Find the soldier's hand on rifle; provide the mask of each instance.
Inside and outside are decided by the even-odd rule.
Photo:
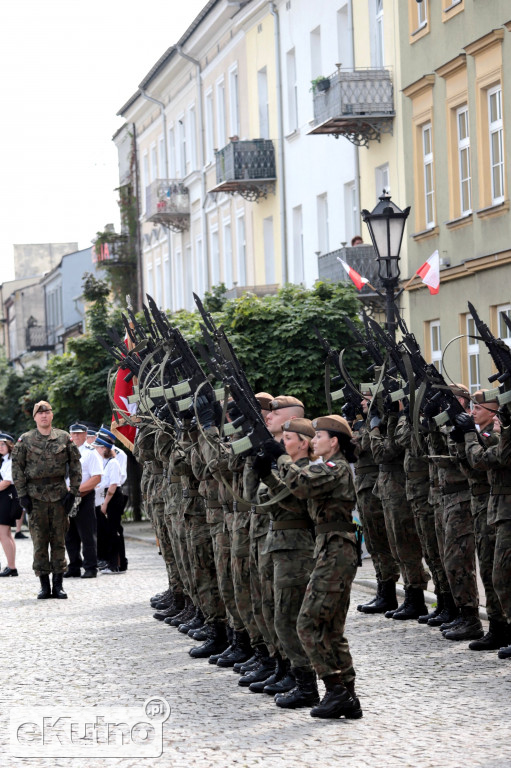
[[[461,413],[454,417],[454,422],[456,427],[464,434],[474,431],[476,431],[475,422],[471,415],[467,413]]]
[[[431,419],[439,413],[439,406],[437,402],[429,401],[423,406],[422,410],[425,417],[429,420]]]
[[[282,455],[286,453],[286,451],[282,444],[273,439],[268,439],[264,441],[262,448],[264,455],[275,461]]]
[[[511,425],[511,414],[507,406],[504,405],[498,412],[498,416],[503,427],[507,427]]]
[[[370,424],[370,429],[372,430],[379,427],[381,425],[382,421],[382,420],[378,415],[374,415],[371,419]]]
[[[21,506],[25,511],[28,515],[31,512],[33,507],[32,502],[29,496],[23,496],[19,498],[19,502]]]
[[[195,403],[198,420],[203,427],[209,427],[215,424],[215,419],[214,406],[205,395],[199,395],[197,398]]]
[[[272,461],[271,457],[267,456],[262,453],[258,453],[255,457],[253,461],[253,470],[257,475],[261,479],[268,476],[271,472]]]

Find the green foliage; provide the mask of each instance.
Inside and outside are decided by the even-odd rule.
[[[223,308],[226,301],[226,297],[225,295],[227,290],[224,283],[221,283],[217,286],[212,286],[211,292],[207,291],[205,292],[203,302],[205,309],[209,312],[220,312]]]
[[[20,375],[7,365],[7,360],[3,356],[0,360],[0,428],[16,438],[21,434],[34,426],[32,415],[33,404],[39,400],[48,398],[45,382],[45,371],[37,366],[29,366]]]

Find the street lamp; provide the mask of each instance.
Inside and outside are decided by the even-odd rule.
[[[410,211],[410,206],[402,210],[392,202],[389,195],[384,193],[373,211],[362,210],[362,219],[367,224],[378,262],[378,274],[386,292],[386,323],[388,331],[395,337],[394,294],[399,281],[400,271],[399,266],[400,252],[405,224]]]

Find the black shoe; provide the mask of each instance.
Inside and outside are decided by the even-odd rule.
[[[366,614],[380,614],[396,610],[398,606],[396,594],[396,584],[394,580],[388,580],[380,583],[379,586],[379,595],[378,591],[374,602],[361,606],[360,611]]]
[[[452,620],[450,622],[444,623],[440,625],[439,629],[442,633],[449,630],[454,628],[455,627],[462,621],[462,617],[460,613],[458,613],[458,615]]]
[[[375,604],[381,594],[381,586],[382,582],[379,580],[377,580],[377,589],[376,593],[372,599],[366,603],[357,605],[357,611],[364,612],[366,608]]]
[[[394,614],[402,610],[404,606],[405,602],[404,600],[400,605],[393,609],[387,610],[384,614],[386,618],[393,618]]]
[[[52,597],[56,599],[67,599],[67,593],[63,589],[62,583],[63,575],[62,573],[60,574],[53,574]]]
[[[71,569],[69,567],[63,575],[63,578],[80,578],[81,576],[81,570],[79,569]]]
[[[499,659],[506,659],[511,658],[511,644],[506,647],[503,647],[498,651],[498,655],[497,653]]]
[[[184,622],[190,621],[195,614],[195,607],[189,597],[185,597],[185,605],[182,611],[173,617],[168,617],[164,619],[164,623],[177,627]]]
[[[41,587],[41,589],[37,595],[37,599],[47,599],[52,597],[51,591],[50,578],[48,574],[39,576]]]
[[[0,572],[0,577],[17,577],[18,575],[18,571],[16,568],[12,569],[8,567],[5,567],[3,571]]]
[[[484,635],[484,631],[480,620],[477,614],[477,608],[475,614],[471,609],[470,611],[462,609],[462,619],[456,626],[449,630],[444,631],[443,634],[446,639],[455,641],[466,640],[480,640]]]
[[[187,634],[189,630],[193,629],[197,629],[201,628],[204,624],[204,616],[200,608],[197,608],[194,614],[189,621],[186,621],[178,625],[178,631],[183,634]]]
[[[392,619],[397,620],[415,620],[427,612],[426,606],[424,600],[424,591],[420,588],[409,587],[406,591],[404,604],[400,610],[396,610],[393,614]]]
[[[264,693],[274,696],[278,694],[287,692],[295,688],[297,684],[294,674],[291,670],[291,663],[287,658],[284,662],[284,672],[280,680],[273,682],[268,681],[264,688]]]
[[[252,670],[244,674],[238,681],[238,685],[244,687],[248,687],[253,683],[264,680],[266,680],[271,676],[275,669],[275,659],[268,657],[261,659],[258,665]]]
[[[15,533],[14,538],[17,539],[28,539],[28,535],[27,537],[22,531],[19,531]]]
[[[244,631],[235,631],[232,644],[216,661],[217,666],[224,668],[234,667],[238,664],[242,665],[250,659],[251,649],[248,634]]]
[[[209,638],[200,646],[190,649],[189,654],[192,658],[207,658],[214,654],[220,653],[226,649],[228,642],[227,638],[226,625],[220,622],[215,622],[214,624],[210,625],[212,630]]]
[[[127,571],[128,567],[128,561],[126,558],[119,566],[119,572],[123,572]]]
[[[197,641],[203,642],[209,638],[211,634],[211,625],[204,625],[200,628],[195,630],[191,630],[188,634],[191,638]]]
[[[441,612],[435,617],[428,620],[428,625],[431,626],[439,626],[438,627],[451,622],[459,615],[459,611],[454,602],[451,593],[442,593],[441,596],[443,606]]]
[[[172,600],[166,609],[161,611],[156,612],[153,616],[156,620],[162,621],[173,618],[183,611],[185,602],[184,600],[184,596],[177,594]]]
[[[508,640],[508,627],[507,623],[497,621],[490,619],[488,632],[480,639],[476,639],[471,641],[468,646],[470,650],[480,651],[483,650],[499,650]]]
[[[97,576],[97,571],[95,570],[85,570],[83,574],[81,576],[82,579],[89,579],[96,578]]]
[[[259,662],[259,657],[255,652],[247,661],[243,662],[238,662],[233,665],[233,671],[238,674],[243,674],[255,668]]]
[[[263,693],[266,686],[271,686],[277,684],[285,676],[287,671],[285,663],[280,654],[278,652],[274,658],[274,667],[273,672],[268,675],[266,679],[255,681],[249,685],[249,691],[256,693]]]
[[[444,607],[443,597],[442,593],[437,593],[437,604],[433,610],[418,617],[417,621],[421,624],[428,624],[430,620],[435,619],[439,616],[442,611]]]
[[[327,690],[319,705],[315,706],[310,713],[311,717],[316,717],[324,719],[335,719],[341,717],[348,719],[360,719],[363,715],[358,698],[352,695],[343,684],[337,684],[332,686],[327,685]]]
[[[292,709],[313,706],[319,704],[320,699],[318,691],[315,672],[311,668],[305,667],[300,668],[295,668],[291,671],[296,681],[295,687],[284,693],[280,693],[275,696],[275,702],[278,707]]]

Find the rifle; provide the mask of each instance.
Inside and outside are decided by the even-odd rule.
[[[356,411],[356,413],[361,413],[361,404],[363,399],[358,389],[346,370],[342,366],[340,353],[332,348],[327,340],[321,334],[317,327],[313,326],[314,331],[319,342],[325,353],[325,395],[329,411],[332,411],[332,402],[343,399],[346,405],[351,405]],[[330,382],[329,375],[329,364],[332,362],[337,373]],[[330,391],[330,383],[334,384],[341,383],[341,388],[333,392]]]
[[[483,393],[483,400],[486,402],[492,400],[496,400],[501,405],[506,405],[511,402],[511,351],[507,344],[501,339],[493,335],[489,328],[480,318],[472,303],[468,302],[468,307],[473,318],[480,337],[486,346],[494,364],[497,369],[497,373],[490,376],[488,379],[489,383],[498,382],[500,386]],[[511,328],[508,318],[504,316],[507,327]]]

